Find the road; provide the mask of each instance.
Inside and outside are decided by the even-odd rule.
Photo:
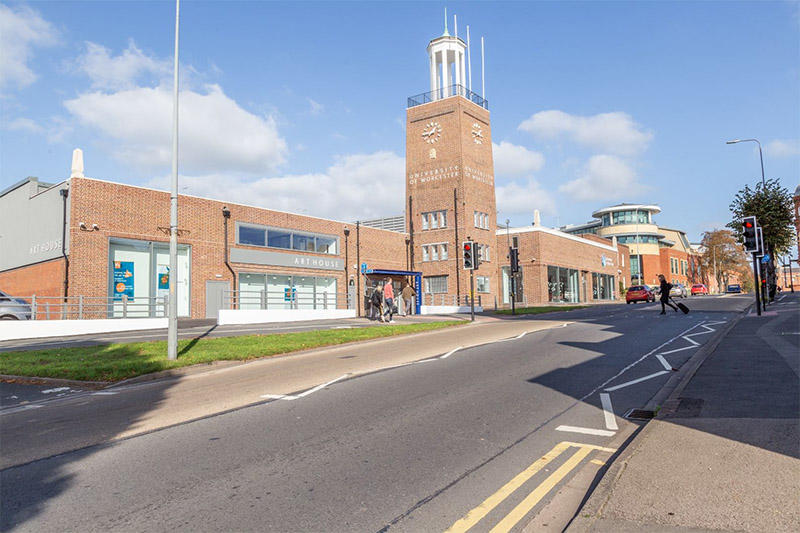
[[[164,401],[184,384],[164,383],[131,388],[110,396],[90,396],[0,416],[15,434],[4,436],[3,455],[22,458],[0,472],[3,528],[24,531],[100,530],[421,531],[519,531],[587,468],[598,469],[639,425],[622,417],[630,408],[643,408],[684,362],[751,302],[746,296],[689,299],[693,313],[659,316],[657,305],[612,306],[548,315],[551,324],[469,348],[445,351],[417,362],[351,376],[345,374],[331,384],[331,371],[312,387],[254,392],[251,405],[141,433],[130,432],[159,402],[140,395],[157,387]],[[71,452],[52,447],[70,423],[71,413],[85,421],[86,443],[99,442]],[[526,325],[518,319],[481,326],[499,330]],[[113,413],[139,402],[140,412],[126,412],[124,426]],[[470,345],[470,330],[464,328],[460,345]],[[212,398],[217,391],[209,380],[204,393]],[[313,383],[314,367],[308,365],[305,376]],[[272,364],[289,365],[294,355]]]

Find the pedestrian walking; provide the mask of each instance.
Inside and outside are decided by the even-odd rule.
[[[383,288],[384,307],[384,318],[388,313],[388,320],[384,320],[385,322],[392,323],[393,322],[392,317],[393,313],[394,297],[392,282],[390,278],[386,278],[385,284]]]
[[[678,308],[669,302],[670,292],[672,288],[672,284],[668,283],[663,275],[659,273],[658,277],[660,281],[660,299],[662,310],[660,314],[662,315],[666,314],[665,310],[665,306],[669,306],[676,312],[678,312]]]
[[[413,289],[408,281],[406,281],[401,293],[405,306],[406,315],[412,315],[414,310],[413,304],[415,300],[416,294],[415,290]]]
[[[382,303],[382,291],[380,286],[373,287],[373,291],[370,297],[371,309],[371,314],[370,318],[383,320],[381,309]]]

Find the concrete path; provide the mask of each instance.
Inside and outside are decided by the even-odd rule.
[[[713,531],[794,532],[800,529],[800,386],[800,294],[785,294],[761,317],[746,315],[733,327],[692,376],[679,386],[665,404],[658,417],[647,425],[610,468],[591,497],[572,522],[569,532],[686,531]]]

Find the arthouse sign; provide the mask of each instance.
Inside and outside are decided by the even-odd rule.
[[[230,251],[230,262],[300,268],[330,270],[342,270],[345,268],[343,259],[268,251],[234,248]]]

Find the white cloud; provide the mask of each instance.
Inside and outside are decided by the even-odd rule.
[[[44,128],[31,119],[25,118],[18,118],[11,121],[5,125],[5,129],[12,131],[21,131],[31,133],[39,133],[45,130]]]
[[[625,161],[615,156],[603,154],[592,156],[581,171],[579,177],[560,186],[558,191],[571,195],[575,200],[583,201],[606,200],[621,197],[628,198],[643,191],[643,187],[636,182],[636,172]]]
[[[42,18],[38,12],[26,6],[19,6],[13,8],[0,4],[0,90],[12,86],[23,88],[33,83],[38,78],[28,64],[35,48],[54,45],[57,40],[57,32],[52,24]]]
[[[557,213],[556,203],[552,195],[542,188],[534,178],[519,182],[515,181],[496,186],[496,199],[499,212],[506,218],[516,214],[529,214],[532,220],[534,210],[538,209],[544,214],[549,214],[553,215]]]
[[[130,40],[127,49],[117,56],[112,56],[109,50],[101,45],[86,41],[86,52],[76,60],[76,67],[90,78],[93,88],[104,89],[123,89],[135,87],[137,81],[144,77],[154,77],[156,81],[168,78],[172,71],[172,62],[168,60],[160,60],[146,55]]]
[[[545,158],[541,153],[529,150],[523,146],[515,145],[507,141],[503,141],[498,144],[493,143],[493,150],[495,170],[496,176],[520,176],[529,174],[539,171],[544,165]]]
[[[309,113],[312,115],[318,115],[324,111],[324,106],[321,104],[310,98],[307,98],[310,108]]]
[[[535,114],[521,123],[517,129],[528,132],[540,139],[554,139],[564,136],[579,144],[607,153],[629,156],[640,153],[645,150],[653,137],[652,133],[644,130],[627,113],[619,112],[604,113],[586,117],[569,114],[559,110],[547,110]]]
[[[790,157],[800,155],[800,139],[775,139],[766,144],[765,150],[771,157]]]
[[[188,90],[180,91],[179,149],[181,170],[191,174],[211,174],[217,172],[235,172],[255,174],[273,171],[284,162],[287,150],[287,143],[279,134],[274,119],[258,116],[242,108],[216,85],[208,85],[204,93]],[[146,169],[167,166],[171,163],[172,91],[163,85],[154,88],[140,87],[110,93],[96,92],[86,93],[64,102],[65,107],[80,124],[94,131],[104,142],[111,154],[124,162]]]
[[[271,178],[249,179],[228,174],[219,174],[196,177],[180,177],[180,187],[186,187],[185,193],[239,203],[339,220],[349,221],[401,214],[404,208],[405,160],[392,152],[380,151],[370,154],[355,154],[337,157],[335,162],[323,173],[292,175]],[[151,186],[166,188],[169,181],[167,177],[151,182]]]

